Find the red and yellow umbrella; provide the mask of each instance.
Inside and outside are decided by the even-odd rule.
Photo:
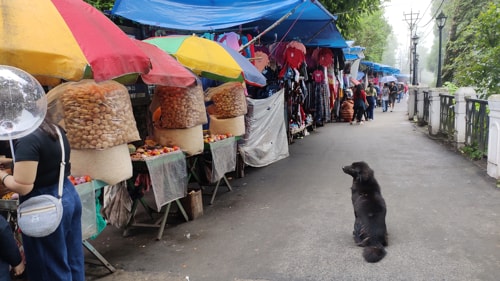
[[[44,85],[55,85],[63,81],[78,81],[82,79],[89,78],[99,81],[121,78],[123,83],[132,82],[140,74],[149,72],[150,66],[150,61],[147,55],[120,29],[101,12],[83,1],[69,0],[0,0],[0,64],[13,66],[24,70],[37,78]]]
[[[170,35],[172,36],[156,37],[149,38],[143,41],[154,45],[173,56],[184,66],[192,71],[199,76],[225,82],[232,81],[244,81],[250,85],[261,86],[265,86],[266,82],[266,78],[244,57],[235,50],[216,42],[202,37],[187,35]]]

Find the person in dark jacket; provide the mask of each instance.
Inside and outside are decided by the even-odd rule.
[[[362,84],[357,84],[355,88],[353,95],[354,105],[354,112],[351,123],[350,124],[352,125],[355,119],[358,125],[363,123],[362,119],[368,103],[366,98],[366,94],[363,88]]]
[[[19,276],[24,272],[25,266],[23,261],[17,244],[14,238],[12,230],[9,224],[4,217],[0,214],[0,281],[11,281],[10,275],[11,267],[15,276]]]
[[[390,92],[389,95],[390,105],[389,105],[391,113],[394,109],[394,106],[396,102],[398,94],[398,88],[394,81],[392,81],[389,88]]]

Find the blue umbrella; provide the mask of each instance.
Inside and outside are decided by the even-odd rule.
[[[391,75],[392,76],[384,76],[378,81],[381,83],[396,82],[398,81],[397,78]]]

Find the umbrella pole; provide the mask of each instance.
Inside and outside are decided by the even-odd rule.
[[[294,13],[296,9],[304,3],[305,2],[302,2],[295,7],[289,12],[279,19],[274,23],[262,32],[256,36],[251,40],[245,44],[240,47],[239,52],[240,52],[248,46],[258,40],[262,36],[278,25],[285,20]]]
[[[9,141],[11,152],[12,157],[11,155],[11,157],[14,163],[15,161],[14,147],[13,142],[11,137],[9,137]]]

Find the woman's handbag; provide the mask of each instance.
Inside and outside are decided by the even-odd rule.
[[[23,234],[33,237],[44,237],[49,235],[55,231],[61,222],[63,211],[62,198],[65,164],[65,155],[63,141],[61,133],[56,125],[56,127],[62,151],[62,158],[60,166],[60,170],[58,192],[58,198],[46,194],[32,197],[20,204],[17,210],[17,223]]]

